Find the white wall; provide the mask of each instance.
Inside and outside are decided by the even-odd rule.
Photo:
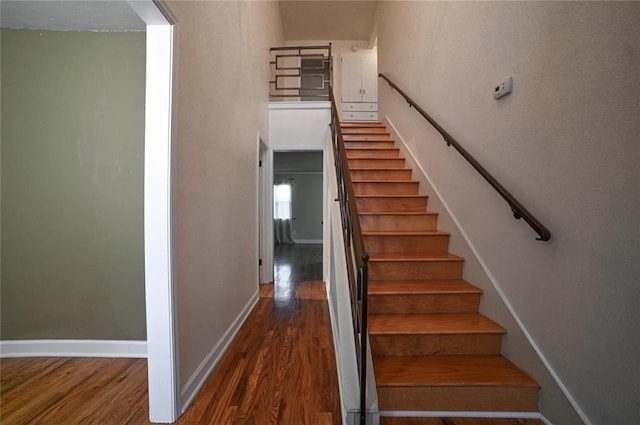
[[[255,138],[259,132],[264,139],[268,139],[268,115],[269,47],[281,43],[282,37],[279,9],[276,2],[190,2],[174,1],[166,4],[176,21],[176,48],[175,125],[174,156],[176,163],[175,213],[176,225],[176,281],[179,337],[179,364],[183,402],[188,401],[204,378],[257,298],[258,282],[257,217],[258,145]]]
[[[287,46],[304,46],[325,45],[332,44],[333,68],[333,81],[334,93],[338,102],[339,102],[341,90],[341,73],[340,58],[343,53],[352,53],[355,51],[375,51],[375,49],[369,49],[369,41],[365,40],[287,40],[284,45]]]
[[[489,275],[510,304],[542,356],[567,391],[581,417],[567,408],[567,403],[522,348],[505,339],[505,352],[542,382],[540,411],[555,424],[633,424],[640,415],[640,366],[640,341],[638,337],[640,293],[638,253],[640,249],[640,187],[638,131],[640,88],[640,3],[490,2],[380,2],[377,25],[379,67],[446,128],[553,232],[550,243],[535,241],[533,231],[522,221],[514,221],[507,206],[496,193],[396,94],[380,83],[380,116],[388,116],[406,140],[489,271]],[[498,101],[491,98],[494,85],[508,74],[514,77],[514,93]],[[497,303],[484,299],[484,309]]]

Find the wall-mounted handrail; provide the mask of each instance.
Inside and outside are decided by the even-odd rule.
[[[407,101],[410,107],[415,108],[443,137],[448,146],[453,146],[480,174],[502,197],[509,205],[516,219],[524,219],[533,229],[539,236],[536,240],[548,241],[551,237],[550,231],[531,213],[509,192],[469,153],[460,145],[458,141],[454,138],[404,92],[383,73],[379,73],[379,77],[381,77]]]
[[[366,251],[360,225],[355,195],[348,162],[335,99],[332,88],[329,92],[331,104],[331,126],[338,191],[338,201],[340,205],[347,269],[351,298],[352,316],[357,358],[359,370],[360,398],[360,424],[365,425],[366,416],[367,334],[367,326],[368,264],[369,257]]]

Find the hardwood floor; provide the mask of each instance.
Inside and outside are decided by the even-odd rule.
[[[322,281],[322,245],[279,246],[276,250],[276,283],[260,287],[260,300],[223,357],[189,408],[177,423],[182,425],[263,424],[302,424],[335,425],[341,422],[336,366],[325,287]],[[3,425],[58,424],[148,425],[146,361],[141,359],[2,359],[1,364],[0,421]]]
[[[21,359],[2,359],[0,365],[1,369],[0,406],[0,422],[4,425],[49,424],[81,424],[85,425],[102,424],[148,424],[147,393],[147,371],[145,359],[50,358],[25,358]]]
[[[320,245],[277,246],[275,260],[276,284],[261,286],[259,302],[188,410],[178,421],[179,425],[269,424],[288,425],[335,425],[341,423],[336,366],[324,284],[321,280],[322,266],[322,249]],[[0,422],[4,425],[52,424],[57,425],[148,425],[147,367],[145,359],[37,358],[1,359],[0,364]],[[542,425],[541,421],[512,419],[398,418],[381,418],[381,425]]]

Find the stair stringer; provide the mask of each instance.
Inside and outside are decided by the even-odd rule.
[[[460,225],[455,215],[432,182],[428,174],[418,161],[402,136],[389,117],[385,114],[384,118],[390,133],[405,160],[405,166],[414,170],[412,178],[419,181],[419,194],[429,196],[429,211],[439,212],[438,221],[438,230],[450,233],[449,252],[464,258],[463,278],[483,290],[479,312],[491,318],[505,328],[507,332],[502,338],[502,354],[509,359],[540,384],[538,399],[539,412],[544,410],[545,400],[558,399],[566,400],[567,410],[573,410],[578,406],[526,328],[495,278],[464,230]],[[553,425],[541,412],[540,419],[547,424]],[[524,411],[521,417],[531,417]],[[455,413],[460,416],[466,416],[460,412]],[[468,412],[471,416],[475,412]]]
[[[327,295],[331,325],[338,372],[338,379],[342,416],[342,422],[346,425],[358,425],[360,421],[358,367],[356,357],[356,350],[353,338],[353,325],[351,316],[350,295],[347,272],[340,208],[338,203],[333,200],[337,198],[337,181],[333,165],[335,161],[332,142],[328,133],[326,141],[327,184],[328,192],[327,203],[328,229],[329,235],[325,235],[325,242],[329,247],[329,272],[326,278]],[[366,420],[367,425],[379,425],[379,413],[377,391],[370,346],[367,342],[367,397]]]

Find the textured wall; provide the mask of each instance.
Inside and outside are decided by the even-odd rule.
[[[145,33],[58,32],[2,29],[2,307],[2,339],[107,339],[146,340],[145,322],[142,193],[143,187],[145,49]]]
[[[270,79],[269,47],[281,44],[282,35],[278,7],[276,2],[188,2],[176,1],[165,4],[176,19],[176,63],[175,114],[176,134],[174,144],[176,191],[176,279],[178,307],[180,374],[183,386],[222,338],[238,315],[257,292],[258,278],[257,230],[258,132],[268,142],[268,83]]]
[[[640,249],[640,177],[638,140],[640,108],[640,4],[628,2],[506,2],[484,3],[381,2],[378,15],[379,71],[384,72],[426,109],[551,229],[553,239],[547,243],[534,241],[534,234],[525,223],[513,220],[506,204],[433,130],[395,93],[380,85],[381,118],[386,114],[405,137],[510,304],[588,422],[601,425],[635,423],[640,413],[640,366],[639,312],[640,296],[638,253]],[[543,375],[540,411],[556,425],[576,424],[582,422]],[[494,85],[508,74],[514,77],[514,93],[498,101],[491,98]],[[506,353],[517,360],[527,357],[507,340]],[[525,369],[536,371],[535,363],[524,361]]]

